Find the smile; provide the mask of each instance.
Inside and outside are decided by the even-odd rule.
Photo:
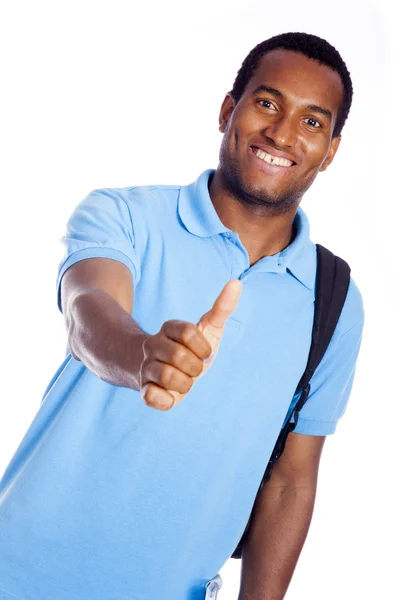
[[[251,147],[253,152],[258,158],[271,165],[287,168],[292,166],[296,163],[285,158],[279,157],[274,156],[256,147]]]

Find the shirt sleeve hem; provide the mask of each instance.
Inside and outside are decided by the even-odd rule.
[[[111,248],[95,246],[78,250],[69,255],[67,259],[60,265],[56,284],[57,292],[57,304],[60,311],[62,313],[61,298],[61,281],[64,274],[72,265],[82,260],[90,258],[108,258],[125,264],[131,271],[134,283],[137,279],[137,271],[135,266],[131,259],[121,251]]]
[[[324,436],[333,434],[336,431],[337,421],[320,421],[306,420],[299,418],[296,428],[294,430],[295,433],[318,436]]]

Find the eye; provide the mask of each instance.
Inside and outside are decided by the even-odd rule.
[[[323,127],[321,125],[316,119],[312,118],[307,118],[306,120],[307,124],[311,126],[313,128],[319,128]]]
[[[258,104],[263,107],[263,108],[276,110],[275,106],[274,105],[271,101],[264,99],[260,99],[256,101],[257,103]]]

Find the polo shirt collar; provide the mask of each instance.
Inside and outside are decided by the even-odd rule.
[[[299,207],[296,214],[294,222],[296,229],[296,237],[290,245],[279,253],[287,269],[304,285],[309,289],[313,291],[315,286],[316,266],[316,248],[310,238],[310,228],[308,219],[303,209]]]
[[[211,175],[216,172],[212,168],[203,172],[197,180],[189,185],[181,187],[178,202],[178,212],[184,226],[191,233],[199,237],[209,237],[226,232],[237,235],[224,225],[218,216],[210,197],[208,187],[208,182]],[[304,285],[311,290],[314,289],[316,269],[316,251],[315,246],[310,239],[309,221],[304,211],[299,207],[295,217],[296,237],[290,245],[282,251],[274,255],[260,260],[260,269],[263,262],[269,271],[284,272],[288,270]]]
[[[208,187],[208,182],[211,175],[215,173],[215,170],[209,169],[202,173],[196,181],[189,185],[181,188],[178,201],[178,207],[179,215],[186,229],[191,233],[199,237],[207,237],[229,231],[219,218],[210,197]]]

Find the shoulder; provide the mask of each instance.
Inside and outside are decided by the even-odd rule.
[[[336,329],[335,336],[344,334],[349,330],[358,325],[361,325],[361,330],[364,322],[364,306],[362,294],[357,284],[352,275],[351,274],[348,290],[341,314]],[[312,261],[313,267],[312,272],[312,276],[314,280],[314,295],[316,291],[317,254],[317,245],[311,242],[309,247],[312,247]],[[346,257],[340,257],[342,258],[346,261]]]
[[[158,200],[165,201],[169,199],[173,199],[178,197],[181,187],[182,186],[162,185],[151,185],[147,186],[138,186],[95,189],[88,195],[96,199],[97,198],[99,202],[108,198],[114,199],[118,199],[124,202],[129,206],[144,205],[147,203],[157,202]]]
[[[342,335],[354,328],[362,330],[364,322],[364,305],[362,295],[357,285],[351,276],[348,292],[346,298],[338,324],[337,329],[337,334]]]
[[[148,224],[157,221],[163,221],[168,214],[175,215],[181,186],[163,185],[140,186],[105,188],[93,189],[83,201],[86,206],[90,206],[93,211],[110,212],[118,215],[122,218],[129,218],[133,225],[143,222]]]
[[[354,366],[360,346],[362,338],[364,323],[364,309],[362,296],[353,278],[351,278],[347,295],[340,317],[327,350],[317,370],[320,373],[329,372],[331,377],[336,377],[341,369],[341,365],[351,364]]]

